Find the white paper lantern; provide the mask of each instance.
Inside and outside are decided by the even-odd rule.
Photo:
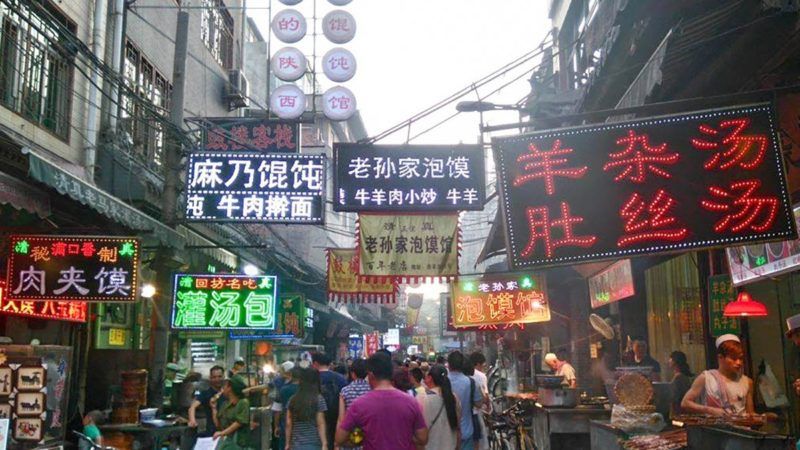
[[[423,300],[423,294],[414,293],[412,294],[407,294],[407,306],[412,309],[418,309],[422,306]]]
[[[357,65],[354,55],[346,49],[339,47],[329,50],[323,57],[322,61],[324,74],[332,81],[337,82],[345,82],[353,78],[355,74]]]
[[[353,0],[329,0],[330,3],[337,6],[343,6],[348,4]]]
[[[302,0],[278,0],[282,3],[289,6],[296,5],[302,2]]]
[[[279,79],[286,81],[294,81],[302,77],[305,72],[307,66],[307,62],[305,57],[299,49],[292,47],[284,47],[276,52],[271,59],[271,69]]]
[[[336,86],[327,90],[323,95],[323,112],[328,119],[335,121],[341,121],[346,120],[353,116],[357,109],[356,99],[353,93],[348,89],[342,86]]]
[[[336,44],[343,44],[349,42],[354,38],[356,31],[356,23],[354,18],[349,12],[342,10],[333,10],[324,16],[322,24],[323,32],[326,38],[330,41]]]
[[[287,43],[294,43],[299,41],[306,35],[307,25],[305,18],[299,11],[292,9],[286,9],[277,13],[272,20],[271,28],[276,37],[281,41]]]
[[[271,111],[281,119],[295,119],[301,116],[305,110],[306,102],[306,96],[300,88],[292,84],[287,84],[279,87],[271,93],[270,102]]]

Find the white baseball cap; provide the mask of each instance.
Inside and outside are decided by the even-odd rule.
[[[555,361],[558,359],[556,355],[553,353],[547,353],[544,358],[545,363],[546,362],[550,362]]]
[[[719,348],[724,342],[731,341],[735,341],[741,343],[741,341],[739,337],[733,334],[725,334],[721,336],[720,336],[716,339],[715,346],[717,348]]]
[[[293,369],[295,365],[294,362],[290,361],[286,361],[281,364],[281,367],[284,372],[288,372],[292,370]]]

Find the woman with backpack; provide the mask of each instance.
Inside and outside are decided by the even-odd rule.
[[[460,415],[460,405],[457,398],[453,393],[447,373],[447,369],[442,365],[437,364],[430,368],[425,378],[425,385],[429,388],[424,399],[424,417],[429,430],[427,448],[433,449],[454,450],[460,448],[460,429],[459,425]]]
[[[285,450],[325,450],[329,449],[327,440],[325,413],[328,409],[325,400],[320,393],[320,375],[316,370],[308,368],[301,371],[298,392],[289,400],[286,421],[286,445]]]

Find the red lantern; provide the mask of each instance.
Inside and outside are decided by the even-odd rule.
[[[728,303],[724,308],[723,315],[727,317],[760,317],[767,316],[768,312],[766,306],[762,303],[755,300],[745,290],[739,293],[736,301]]]

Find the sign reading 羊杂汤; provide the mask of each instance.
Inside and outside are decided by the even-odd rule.
[[[174,293],[171,324],[173,329],[249,329],[274,330],[276,323],[277,276],[222,275],[216,274],[175,274]]]
[[[305,317],[306,309],[304,295],[297,293],[288,293],[286,294],[281,294],[277,304],[277,320],[274,330],[231,330],[228,336],[232,339],[244,339],[248,340],[269,339],[283,339],[294,338],[303,339],[305,330]]]
[[[139,239],[132,237],[13,235],[10,239],[10,249],[8,261],[6,301],[43,301],[60,302],[74,301],[87,302],[132,302],[138,299]]]
[[[451,283],[451,296],[452,325],[456,328],[483,326],[495,328],[500,325],[518,324],[549,321],[551,315],[544,276],[536,274],[492,273],[477,277],[461,277],[455,282]]]
[[[772,108],[768,103],[749,106],[711,110],[625,122],[552,130],[493,140],[510,265],[515,268],[555,265],[745,243],[792,239],[797,233],[790,205],[783,164]]]
[[[383,303],[396,303],[397,284],[390,278],[378,280],[366,280],[358,277],[358,257],[356,249],[349,249],[327,248],[326,252],[327,260],[327,288],[329,301],[336,302]]]
[[[299,124],[295,122],[257,118],[225,118],[205,118],[201,119],[205,125],[202,135],[202,150],[207,151],[254,151],[264,153],[272,152],[297,153],[300,146],[299,139]]]
[[[741,333],[740,322],[738,318],[734,317],[725,317],[723,313],[725,307],[728,303],[736,300],[737,292],[732,284],[730,275],[715,275],[709,277],[708,281],[709,297],[709,332],[714,337],[718,337],[729,333],[737,335]]]
[[[324,223],[325,169],[325,156],[292,154],[241,152],[206,152],[189,154],[186,194],[185,219],[192,221],[226,221],[276,223],[319,224]]]
[[[484,154],[481,146],[471,145],[437,146],[382,145],[342,143],[334,145],[334,198],[333,207],[335,211],[380,211],[385,212],[483,210],[485,198],[485,173]]]
[[[384,215],[380,214],[359,213],[358,254],[360,266],[359,273],[362,278],[371,279],[386,277],[414,282],[427,278],[451,278],[458,275],[458,258],[460,250],[460,232],[457,214]]]
[[[50,320],[56,320],[74,322],[85,323],[87,319],[87,305],[85,302],[65,301],[32,301],[10,300],[5,298],[6,289],[4,280],[0,280],[0,314],[5,315],[11,315]]]

